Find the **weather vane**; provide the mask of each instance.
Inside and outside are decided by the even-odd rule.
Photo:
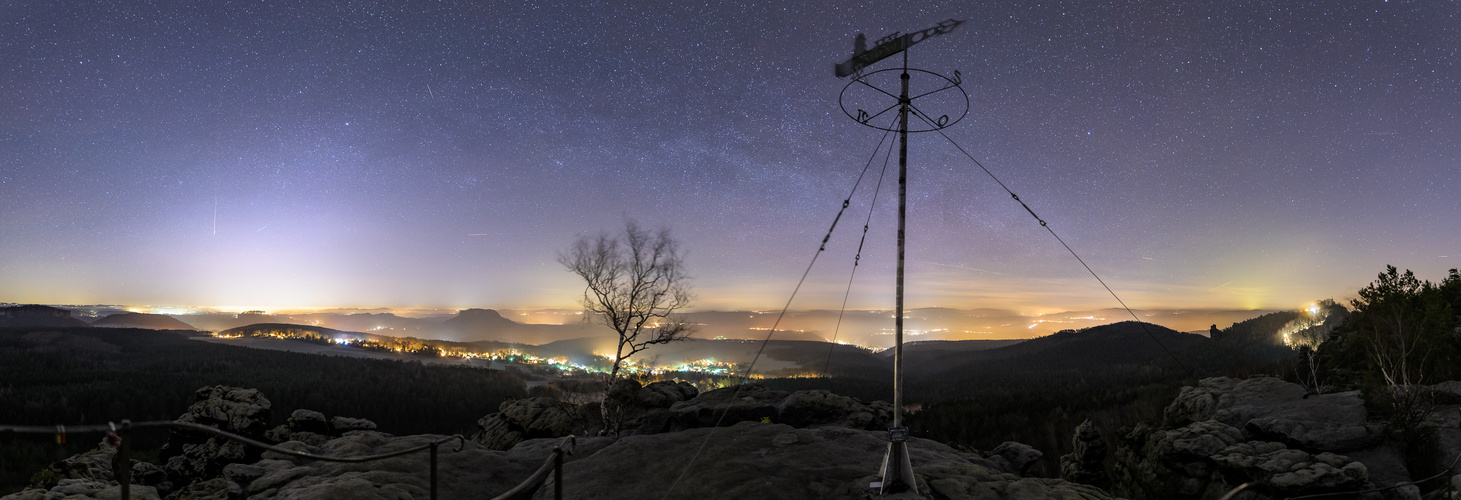
[[[969,111],[968,94],[961,88],[962,76],[955,70],[953,78],[908,66],[908,48],[930,38],[948,33],[966,21],[949,19],[932,27],[908,34],[894,33],[878,40],[871,49],[866,49],[866,38],[860,34],[855,39],[852,58],[835,65],[836,77],[852,77],[839,96],[839,105],[849,117],[866,126],[899,134],[899,206],[898,210],[893,422],[889,435],[889,444],[881,470],[881,481],[872,485],[884,493],[899,484],[916,491],[916,482],[906,445],[908,430],[903,424],[903,359],[905,229],[906,225],[907,136],[909,132],[924,132],[940,130],[960,121]],[[902,69],[886,69],[864,74],[862,69],[901,52],[903,56]],[[874,120],[895,109],[897,113],[896,128],[881,126]],[[920,88],[917,94],[910,94],[910,73],[920,74]],[[922,125],[910,130],[909,113],[918,117]],[[890,91],[894,72],[898,73],[898,94]],[[925,110],[944,111],[937,118]]]

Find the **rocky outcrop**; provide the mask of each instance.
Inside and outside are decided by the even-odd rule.
[[[424,451],[365,463],[339,463],[305,460],[271,452],[265,453],[261,460],[251,464],[232,466],[210,486],[210,492],[235,492],[244,498],[428,498],[430,493],[429,454]],[[515,454],[491,450],[469,441],[459,450],[450,442],[439,447],[438,454],[438,486],[440,498],[491,498],[508,490],[530,475],[545,459],[546,455]],[[353,456],[376,455],[424,445],[444,438],[439,435],[419,435],[395,437],[375,431],[356,431],[317,447],[294,443],[288,445],[310,453],[333,456]]]
[[[876,498],[879,467],[888,444],[885,430],[861,430],[850,425],[878,425],[883,408],[821,391],[788,393],[757,386],[696,397],[691,386],[680,384],[655,384],[634,390],[636,405],[670,414],[670,408],[699,408],[684,415],[727,408],[738,418],[758,418],[731,426],[618,437],[578,437],[566,458],[566,482],[572,498],[659,498],[673,486],[673,498]],[[179,453],[167,458],[168,470],[135,461],[138,474],[176,478],[154,487],[134,481],[133,499],[426,498],[431,493],[429,455],[425,450],[362,463],[342,463],[305,459],[270,450],[241,460],[227,453],[227,444],[180,435],[167,444]],[[512,425],[511,432],[493,434],[499,438],[515,433],[517,438],[507,452],[469,441],[458,448],[451,440],[437,448],[439,498],[490,498],[511,489],[530,476],[565,441],[560,438],[527,436],[565,434],[582,428],[577,407],[549,399],[533,398],[506,402],[490,418]],[[908,444],[919,490],[880,498],[1021,499],[1056,498],[1093,500],[1111,498],[1100,489],[1056,479],[1023,478],[1015,474],[1041,453],[1019,443],[1006,443],[987,456],[967,454],[935,442],[914,438]],[[327,417],[319,412],[300,410],[267,434],[286,440],[277,447],[321,456],[354,457],[390,454],[444,440],[440,435],[394,436],[374,430],[370,421]],[[270,405],[257,391],[219,386],[199,389],[197,401],[180,420],[218,426],[235,433],[260,434]],[[111,456],[103,445],[96,454],[73,457],[75,473],[47,489],[27,490],[2,500],[113,498],[119,493],[110,477]],[[804,427],[762,422],[759,418],[791,420]],[[296,438],[334,436],[315,444]],[[506,438],[491,443],[504,448]]]
[[[1214,420],[1240,429],[1251,439],[1283,442],[1289,446],[1314,451],[1344,452],[1373,446],[1383,439],[1383,425],[1370,421],[1357,391],[1309,396],[1303,387],[1273,377],[1257,377],[1247,379],[1217,378],[1204,379],[1195,387],[1184,387],[1181,393],[1164,412],[1164,423],[1173,427],[1206,420]]]
[[[1203,380],[1195,387],[1184,387],[1178,397],[1165,409],[1163,427],[1140,424],[1134,429],[1124,430],[1111,464],[1112,492],[1135,500],[1158,499],[1214,499],[1242,484],[1249,483],[1249,498],[1275,498],[1324,493],[1359,491],[1374,487],[1366,464],[1334,451],[1369,448],[1383,439],[1382,426],[1369,421],[1356,392],[1309,396],[1302,387],[1273,378],[1261,377],[1246,379],[1212,378]],[[1089,450],[1064,457],[1062,464],[1066,478],[1079,478],[1091,468],[1077,462],[1095,464]],[[1076,438],[1078,451],[1086,429],[1084,423]]]
[[[1124,437],[1125,444],[1117,450],[1113,466],[1113,493],[1137,500],[1218,498],[1245,482],[1255,484],[1250,490],[1274,498],[1308,494],[1362,490],[1371,487],[1365,465],[1341,455],[1325,452],[1316,454],[1289,448],[1281,442],[1245,441],[1241,431],[1225,423],[1208,420],[1173,429],[1162,429],[1140,425]]]
[[[502,402],[498,412],[485,416],[476,423],[480,429],[469,438],[473,441],[494,450],[507,450],[525,440],[537,438],[551,438],[565,436],[579,432],[584,428],[577,406],[548,398],[527,398]]]
[[[785,425],[743,421],[729,427],[692,429],[684,432],[623,437],[589,457],[565,465],[565,488],[572,488],[567,496],[585,499],[668,498],[807,498],[830,499],[912,498],[987,499],[1104,499],[1112,497],[1098,489],[1057,479],[1024,478],[972,463],[960,452],[936,442],[913,438],[907,446],[921,492],[880,497],[870,484],[879,480],[878,470],[887,446],[886,433],[833,426],[800,429]]]
[[[621,379],[615,383],[606,398],[606,403],[610,405],[610,418],[617,418],[620,423],[619,435],[645,434],[666,432],[671,429],[669,409],[677,403],[695,398],[699,392],[695,387],[685,382],[663,381],[655,382],[643,387],[637,380]]]
[[[636,391],[635,400],[639,406],[649,408],[669,408],[675,403],[691,399],[699,395],[699,390],[689,383],[681,381],[657,381],[649,384]]]
[[[275,443],[298,441],[313,446],[320,446],[333,437],[339,437],[354,431],[377,430],[376,424],[370,420],[338,416],[327,419],[323,413],[300,408],[292,413],[285,423],[267,431],[264,436],[267,441]]]
[[[304,409],[298,409],[291,413],[290,417],[286,420],[286,424],[291,431],[298,432],[309,432],[324,435],[330,434],[330,424],[323,413],[316,411]]]
[[[375,431],[378,427],[376,423],[368,419],[336,416],[331,418],[329,422],[331,427],[332,435],[339,436],[347,435],[352,432],[365,431]]]
[[[834,394],[825,390],[806,390],[792,393],[776,405],[778,417],[774,421],[797,427],[812,427],[832,425],[857,429],[879,430],[891,427],[892,421],[892,406],[886,402],[880,401],[865,403],[855,398]]]
[[[119,485],[114,469],[118,459],[118,448],[108,439],[103,439],[94,449],[56,462],[33,476],[33,487],[23,492],[30,496],[6,496],[6,500],[17,498],[65,498],[75,495],[94,497],[119,494]],[[134,498],[155,498],[159,495],[155,486],[166,481],[166,475],[162,468],[151,463],[131,459],[131,480]]]
[[[1007,441],[995,447],[985,458],[994,464],[997,469],[1011,474],[1024,475],[1035,461],[1042,457],[1043,453],[1028,445],[1011,441]]]
[[[1077,427],[1072,439],[1073,450],[1071,454],[1062,456],[1060,462],[1061,477],[1069,481],[1109,488],[1110,481],[1105,469],[1108,448],[1092,420],[1088,419]]]
[[[221,386],[204,387],[195,392],[195,403],[176,421],[208,426],[254,439],[262,439],[269,423],[271,403],[255,389]],[[257,459],[259,451],[240,442],[191,431],[174,431],[162,449],[160,456],[169,477],[177,486],[183,486],[200,478],[217,476],[226,464]]]

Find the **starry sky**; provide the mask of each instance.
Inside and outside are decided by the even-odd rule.
[[[831,68],[851,55],[853,37],[916,31],[953,17],[969,21],[908,51],[910,66],[952,77],[957,69],[970,100],[966,117],[944,131],[1029,204],[1131,306],[1139,308],[1295,308],[1312,299],[1350,297],[1390,263],[1436,281],[1461,261],[1461,3],[1453,1],[791,2],[251,2],[132,1],[3,2],[0,21],[0,301],[63,304],[100,303],[241,307],[572,307],[582,285],[554,260],[577,236],[621,227],[626,217],[672,230],[682,243],[701,309],[781,308],[865,166],[873,164],[792,308],[837,308],[842,302],[864,221],[870,226],[848,307],[892,308],[896,178],[891,168],[874,207],[869,206],[887,151],[883,133],[853,121],[838,104],[846,84]],[[908,306],[1053,311],[1115,306],[1114,300],[1026,211],[944,137],[914,133],[909,143]],[[962,113],[961,97],[926,103],[932,115]],[[897,57],[868,69],[895,68]]]

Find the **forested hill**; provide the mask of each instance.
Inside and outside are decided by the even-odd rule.
[[[101,327],[124,328],[140,328],[160,330],[197,330],[193,326],[170,316],[158,314],[128,312],[108,315],[91,323],[92,326]]]
[[[934,389],[949,381],[972,378],[1025,378],[1032,372],[1044,377],[1055,373],[1114,369],[1139,366],[1155,362],[1153,358],[1167,356],[1166,351],[1177,352],[1211,342],[1207,337],[1179,332],[1154,324],[1128,321],[1078,330],[1067,330],[1051,335],[992,349],[979,350],[923,348],[909,355],[905,365],[914,384]]]

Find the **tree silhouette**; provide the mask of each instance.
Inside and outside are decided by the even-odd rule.
[[[678,242],[672,238],[667,227],[653,232],[642,228],[632,220],[626,220],[622,235],[601,232],[596,235],[579,237],[567,251],[559,255],[558,262],[587,282],[581,302],[585,309],[599,316],[604,323],[619,335],[613,364],[605,384],[605,398],[601,410],[607,434],[617,432],[618,423],[610,406],[609,391],[617,380],[625,360],[650,346],[687,338],[693,331],[689,324],[671,317],[675,312],[687,306],[693,298]]]

